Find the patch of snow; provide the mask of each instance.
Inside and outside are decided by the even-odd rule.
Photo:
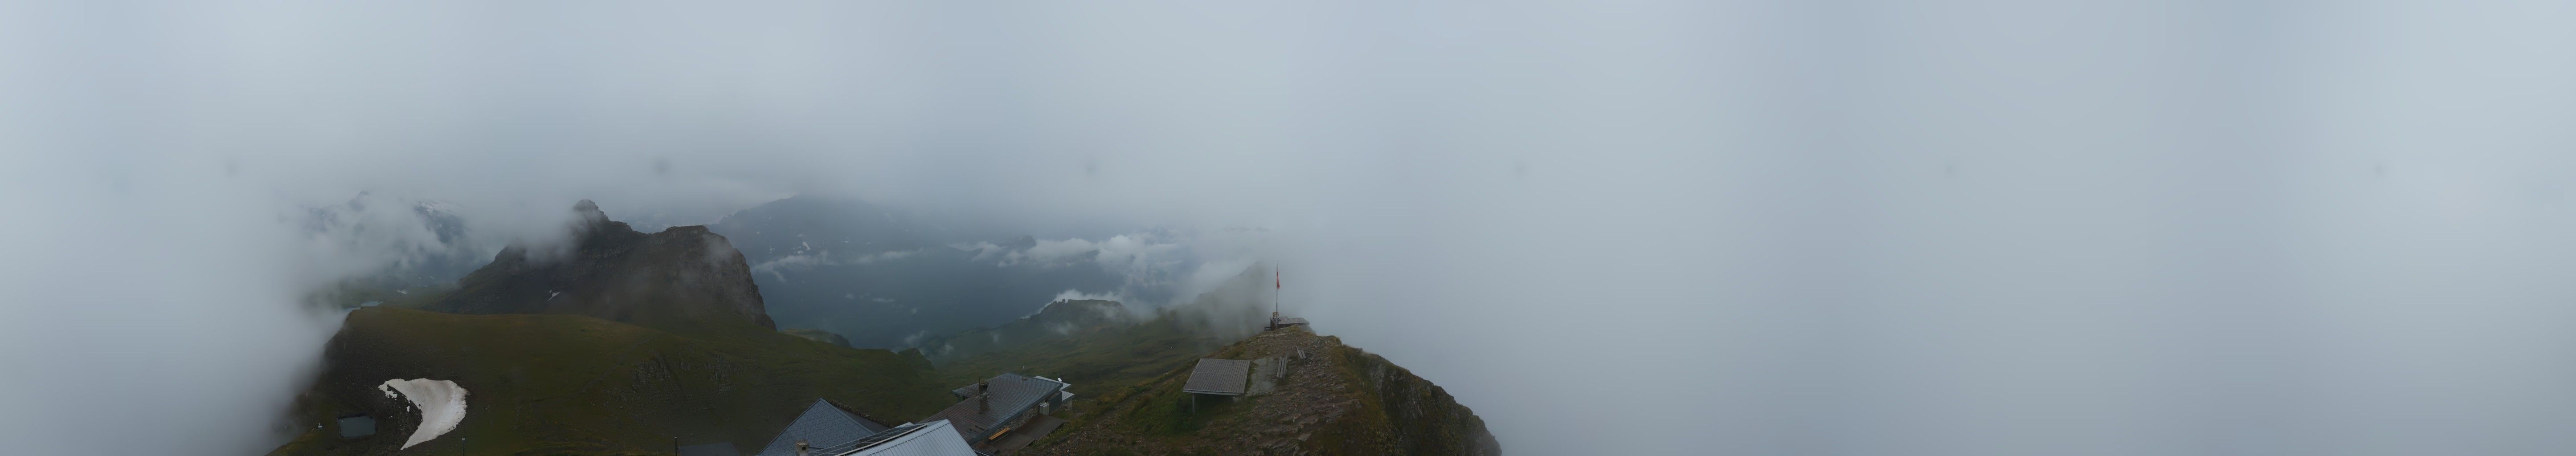
[[[1127,301],[1127,298],[1116,292],[1097,294],[1083,292],[1077,289],[1068,289],[1055,296],[1048,305],[1058,302],[1074,300],[1094,300],[1117,301]]]
[[[420,425],[400,449],[406,449],[417,444],[431,440],[454,430],[465,417],[468,392],[450,380],[431,380],[423,378],[406,380],[400,379],[388,380],[377,388],[393,398],[397,393],[421,411]]]
[[[783,272],[806,269],[823,266],[835,266],[843,263],[829,259],[830,251],[818,251],[814,253],[799,253],[767,261],[752,265],[751,270],[754,274],[770,273],[783,283],[788,281]]]
[[[852,260],[853,263],[860,264],[871,264],[884,261],[900,260],[921,252],[917,250],[908,250],[906,251],[890,251],[864,255]]]

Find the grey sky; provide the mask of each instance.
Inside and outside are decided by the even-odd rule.
[[[1101,232],[1154,226],[1270,229],[1242,253],[1285,262],[1288,305],[1331,333],[1413,369],[1473,406],[1513,454],[2520,454],[2576,451],[2576,338],[2572,179],[2576,173],[2576,4],[2564,2],[1770,1],[1612,2],[1100,2],[1096,3],[596,2],[8,2],[0,10],[0,280],[0,441],[56,452],[103,447],[194,454],[264,452],[266,419],[306,375],[332,320],[292,309],[297,291],[403,252],[299,235],[282,215],[363,192],[453,201],[494,232],[542,238],[573,199],[597,199],[608,211],[704,220],[786,194],[839,194],[978,217],[1026,231]]]

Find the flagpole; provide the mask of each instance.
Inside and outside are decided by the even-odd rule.
[[[1279,263],[1274,263],[1274,319],[1278,317],[1280,307],[1279,298],[1280,289],[1284,286],[1281,281],[1281,273]]]

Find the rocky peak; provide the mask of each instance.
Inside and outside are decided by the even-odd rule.
[[[591,200],[584,199],[577,202],[571,209],[575,216],[575,226],[582,230],[590,230],[613,227],[619,229],[632,230],[625,223],[613,221]]]
[[[774,330],[744,257],[724,237],[699,226],[681,226],[650,234],[635,232],[628,224],[612,220],[592,202],[584,199],[572,207],[577,219],[570,249],[531,251],[544,246],[513,245],[496,256],[493,262],[459,280],[459,289],[429,308],[438,311],[480,314],[579,314],[673,331],[726,328],[746,323]]]

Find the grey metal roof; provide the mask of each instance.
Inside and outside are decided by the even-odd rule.
[[[1240,396],[1245,394],[1249,377],[1251,362],[1247,360],[1201,359],[1182,390],[1189,393]]]
[[[883,425],[854,415],[824,400],[819,399],[792,422],[757,455],[762,456],[792,456],[796,454],[795,443],[800,440],[807,441],[810,449],[850,443],[888,429]]]
[[[1296,317],[1285,317],[1281,318],[1278,318],[1275,324],[1280,326],[1303,325],[1308,324],[1307,319]]]
[[[948,408],[928,417],[924,421],[948,420],[960,435],[980,437],[989,434],[998,425],[1017,417],[1049,396],[1059,393],[1065,387],[1064,383],[1014,374],[1005,373],[986,380],[990,385],[989,407],[979,407],[979,401],[972,396],[975,385],[969,385],[952,392],[961,394],[964,399]]]
[[[830,445],[810,445],[808,451],[808,456],[980,456],[952,428],[949,422],[943,421],[907,424],[876,433],[857,440]],[[788,454],[793,455],[792,445]]]
[[[867,438],[856,450],[842,456],[980,456],[952,428],[953,424],[945,420],[906,426],[915,428],[906,432],[889,431]]]
[[[912,423],[899,426],[869,435],[857,440],[828,444],[810,444],[808,451],[808,456],[841,456],[881,444],[893,439],[916,433],[927,426],[923,423]],[[793,448],[791,444],[788,455],[793,455]]]

